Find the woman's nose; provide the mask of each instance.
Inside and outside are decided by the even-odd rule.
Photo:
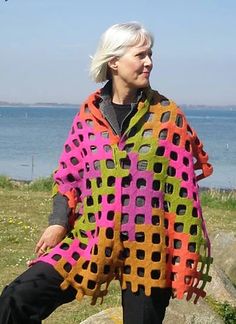
[[[151,57],[147,55],[145,58],[145,66],[152,66],[152,58]]]

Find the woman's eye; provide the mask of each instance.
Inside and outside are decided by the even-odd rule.
[[[140,58],[144,58],[146,54],[144,53],[139,53],[136,55]]]
[[[138,55],[135,55],[141,59],[143,59],[147,56],[150,58],[152,58],[152,52],[148,53],[144,52],[140,53],[136,54]]]

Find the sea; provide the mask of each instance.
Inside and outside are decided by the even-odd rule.
[[[68,134],[74,117],[79,110],[79,105],[78,107],[67,105],[52,106],[47,105],[43,106],[0,106],[0,175],[5,175],[13,179],[20,180],[33,180],[51,175],[57,167],[59,157]],[[211,188],[236,189],[236,106],[225,106],[221,107],[205,106],[191,106],[183,105],[182,108],[191,126],[197,131],[199,138],[203,141],[205,150],[208,154],[210,163],[214,165],[214,172],[212,176],[199,182],[200,186]]]

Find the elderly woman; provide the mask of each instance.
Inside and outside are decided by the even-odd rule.
[[[36,247],[38,257],[31,265],[29,269],[9,285],[2,293],[0,307],[0,323],[39,323],[61,305],[75,299],[80,300],[84,295],[91,296],[92,304],[107,294],[109,284],[112,279],[118,279],[122,288],[123,323],[162,323],[171,294],[180,299],[185,295],[187,299],[205,297],[204,286],[209,280],[210,246],[201,212],[197,181],[211,174],[212,168],[208,162],[208,156],[203,150],[202,144],[187,122],[183,112],[174,103],[150,88],[150,75],[153,67],[152,56],[153,36],[139,24],[134,22],[112,25],[102,36],[97,50],[92,60],[90,73],[95,82],[107,82],[103,88],[91,94],[85,101],[75,118],[61,156],[58,169],[54,176],[57,192],[54,197],[54,206],[48,227],[43,234]]]

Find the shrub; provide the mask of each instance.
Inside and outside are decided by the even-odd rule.
[[[0,188],[11,189],[13,188],[13,185],[10,179],[11,178],[6,177],[8,176],[0,175]]]
[[[39,178],[33,181],[29,184],[29,190],[36,191],[50,191],[52,190],[53,180],[52,176],[44,178]]]
[[[207,296],[206,299],[206,300],[213,310],[219,314],[224,321],[225,324],[232,324],[236,323],[236,307],[233,306],[228,303],[227,301],[223,302],[223,303],[216,300],[211,296]]]
[[[207,190],[201,191],[201,202],[203,206],[206,206],[212,208],[232,210],[236,210],[236,192],[233,190],[226,190],[214,189],[211,189]]]
[[[223,318],[225,323],[228,324],[232,324],[236,323],[236,308],[232,306],[227,302],[224,302],[220,307],[220,313]]]

